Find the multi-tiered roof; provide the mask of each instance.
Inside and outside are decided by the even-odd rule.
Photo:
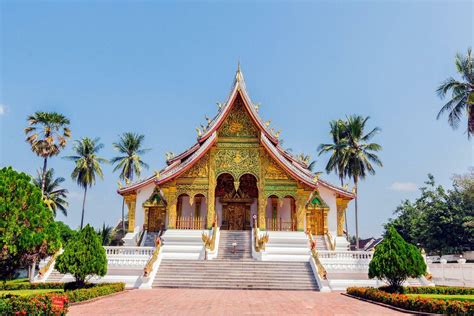
[[[258,114],[258,107],[253,104],[247,92],[243,75],[239,65],[231,91],[225,103],[221,105],[217,114],[208,124],[205,131],[199,130],[198,142],[182,153],[167,160],[167,166],[158,173],[142,181],[129,185],[118,190],[118,194],[125,195],[131,193],[149,184],[161,185],[178,177],[192,167],[213,145],[217,140],[217,131],[225,120],[239,96],[242,100],[245,108],[254,124],[258,127],[261,145],[266,149],[269,155],[275,159],[282,168],[296,180],[301,182],[314,189],[323,186],[333,191],[342,197],[351,199],[354,198],[354,194],[344,189],[331,184],[316,177],[308,168],[307,164],[297,159],[292,155],[283,149],[279,144],[278,134],[271,130]]]

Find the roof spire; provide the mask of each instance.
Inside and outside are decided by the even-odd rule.
[[[236,75],[236,81],[240,82],[243,81],[243,75],[241,71],[240,60],[238,60],[238,65]]]

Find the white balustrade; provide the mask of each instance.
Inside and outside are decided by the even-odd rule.
[[[318,255],[321,262],[327,271],[335,271],[360,272],[364,272],[368,271],[368,267],[371,260],[373,256],[373,252],[361,251],[318,251]]]
[[[107,246],[103,248],[105,248],[107,256],[117,255],[124,256],[151,256],[153,252],[154,248],[155,247],[141,247],[135,246],[137,247],[119,246]]]
[[[143,268],[146,264],[153,253],[155,247],[139,247],[117,246],[115,247],[109,246],[105,247],[107,258],[109,268],[110,267],[140,268]]]

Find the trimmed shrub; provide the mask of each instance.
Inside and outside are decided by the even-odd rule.
[[[98,297],[115,293],[123,291],[125,288],[125,283],[105,283],[103,284],[99,284],[90,288],[77,289],[72,291],[67,291],[64,293],[68,298],[71,303],[80,302],[92,299]]]
[[[107,261],[105,249],[103,247],[100,240],[92,227],[87,225],[69,241],[63,253],[56,258],[55,268],[62,273],[69,273],[73,275],[78,286],[84,286],[87,277],[93,275],[104,276],[107,271]]]
[[[379,302],[407,310],[427,313],[446,314],[474,314],[474,303],[466,301],[462,301],[448,300],[414,297],[403,294],[390,293],[374,288],[359,288],[353,287],[347,289],[347,293],[351,295]]]
[[[403,283],[407,278],[413,278],[423,276],[426,272],[426,265],[420,251],[415,246],[408,244],[391,225],[385,233],[384,240],[376,247],[374,255],[369,265],[369,277],[382,279],[387,281],[393,291],[399,292]]]
[[[474,295],[474,288],[462,287],[437,286],[435,287],[403,287],[403,294],[434,294],[455,295]],[[382,290],[384,288],[379,288]]]
[[[62,289],[66,286],[64,285],[66,284],[58,282],[44,283],[27,283],[29,282],[21,283],[6,283],[0,282],[0,291],[11,291],[18,290],[39,289]]]

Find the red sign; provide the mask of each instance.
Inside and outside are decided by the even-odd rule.
[[[52,297],[51,302],[52,302],[52,306],[60,310],[64,309],[64,301],[65,301],[64,297]]]

